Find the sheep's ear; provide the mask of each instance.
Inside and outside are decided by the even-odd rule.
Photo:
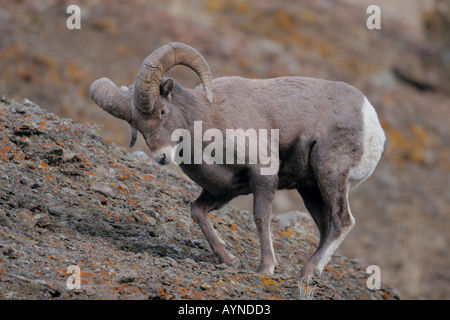
[[[160,92],[162,97],[167,98],[174,88],[174,81],[171,79],[166,79],[168,80],[163,80],[163,82],[160,87]]]

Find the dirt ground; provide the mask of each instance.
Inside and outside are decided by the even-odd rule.
[[[344,1],[254,1],[226,0],[154,1],[138,0],[109,2],[104,0],[88,1],[29,0],[17,1],[0,0],[0,93],[21,102],[25,97],[59,117],[98,125],[100,135],[131,152],[139,150],[149,153],[140,135],[135,149],[127,149],[129,129],[127,125],[107,115],[89,99],[89,86],[95,79],[105,76],[122,86],[133,83],[143,60],[150,52],[170,41],[180,41],[192,45],[205,56],[215,77],[229,75],[264,78],[288,75],[300,75],[348,82],[361,90],[376,108],[388,139],[388,150],[371,178],[351,193],[350,203],[357,224],[338,251],[351,259],[357,258],[362,266],[377,265],[381,268],[383,282],[399,289],[402,297],[417,299],[450,299],[449,223],[450,187],[449,101],[448,20],[416,1],[408,2],[373,1],[381,7],[381,30],[369,30],[366,26],[366,2]],[[105,252],[112,249],[104,242],[131,232],[132,236],[120,255],[131,266],[143,261],[149,264],[155,255],[148,253],[169,250],[170,254],[153,263],[175,273],[168,297],[185,297],[176,291],[176,281],[190,264],[183,246],[199,250],[209,259],[190,280],[203,273],[217,272],[226,284],[229,269],[216,269],[214,260],[200,244],[180,244],[173,249],[143,248],[139,239],[158,229],[141,223],[139,218],[159,220],[148,211],[144,217],[120,217],[119,212],[125,212],[127,197],[111,200],[112,214],[123,219],[134,219],[130,231],[123,222],[117,227],[105,221],[99,228],[113,233],[106,238],[97,236],[68,241],[60,228],[72,229],[73,235],[83,233],[83,223],[91,225],[97,216],[85,217],[83,213],[96,190],[81,194],[79,205],[70,205],[71,211],[52,215],[47,208],[28,208],[27,198],[39,195],[42,189],[34,186],[33,178],[20,170],[9,174],[2,171],[1,178],[8,181],[25,176],[23,185],[28,187],[21,203],[3,204],[0,220],[9,228],[0,256],[16,277],[0,283],[10,288],[33,282],[36,295],[70,297],[75,293],[61,288],[54,291],[48,281],[29,274],[14,273],[17,265],[52,269],[35,272],[64,278],[67,261],[82,261],[82,272],[96,285],[112,276],[119,285],[127,285],[127,276],[122,277],[108,266],[106,255],[102,261],[89,260],[89,255],[105,245]],[[34,155],[57,171],[61,162],[71,180],[88,179],[78,170],[85,160],[75,155],[87,153],[74,143],[62,153]],[[293,192],[278,192],[274,208],[276,215],[294,210],[305,211],[301,198]],[[21,148],[35,136],[43,138],[38,125],[23,129],[25,133],[3,138]],[[200,82],[188,68],[176,67],[169,75],[182,84],[192,88]],[[68,30],[66,7],[75,3],[82,8],[81,30]],[[129,163],[133,174],[157,174],[154,167]],[[158,180],[176,188],[186,183],[165,174]],[[92,145],[111,149],[117,158],[130,156],[99,140]],[[251,212],[250,197],[232,202],[237,208]],[[62,188],[58,182],[55,186],[67,194],[80,192],[67,180]],[[12,219],[18,219],[31,233],[11,230]],[[149,289],[142,284],[146,296],[164,296],[161,287]],[[310,249],[300,234],[295,240],[299,241],[297,255]],[[239,276],[261,282],[249,269],[240,269]],[[57,242],[67,247],[67,255],[52,254]],[[150,280],[153,276],[139,270],[129,278]],[[46,218],[52,223],[67,223],[45,233]],[[57,271],[46,263],[65,258]],[[225,211],[226,223],[236,224],[231,212]],[[2,201],[10,201],[7,190],[1,185]],[[284,293],[283,298],[292,297],[296,284],[292,282],[291,295]],[[90,126],[77,124],[81,133]],[[2,297],[15,297],[13,289]],[[151,192],[150,187],[142,186],[142,192]],[[448,1],[436,1],[443,8]],[[60,159],[74,155],[67,163]],[[202,292],[209,299],[208,286]],[[109,156],[102,155],[102,161],[108,162]],[[42,218],[44,227],[35,226]],[[80,258],[78,247],[85,247]],[[165,203],[157,209],[167,211]],[[100,197],[98,206],[105,206]],[[267,293],[262,288],[259,297]],[[7,113],[4,121],[11,121]]]

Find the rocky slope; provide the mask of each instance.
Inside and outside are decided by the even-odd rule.
[[[172,173],[164,171],[148,162],[148,158],[142,153],[130,154],[110,141],[99,136],[95,127],[88,123],[76,123],[70,119],[61,118],[42,109],[28,100],[18,103],[3,95],[0,105],[0,299],[307,299],[398,299],[398,292],[383,284],[380,290],[369,290],[366,285],[368,275],[358,262],[335,254],[319,279],[310,284],[300,283],[293,277],[317,245],[309,216],[299,212],[290,212],[274,218],[272,228],[275,250],[280,265],[273,277],[260,276],[255,271],[259,258],[259,245],[251,213],[228,206],[210,214],[215,226],[236,256],[240,257],[240,265],[234,268],[219,264],[189,213],[190,204],[199,192],[198,187]],[[80,271],[81,287],[70,290],[66,282],[73,273],[68,271],[68,266],[77,266]]]
[[[450,2],[445,0],[423,1],[397,0],[301,0],[118,0],[113,2],[106,0],[0,0],[0,94],[7,94],[18,101],[26,97],[58,115],[81,123],[88,121],[101,125],[101,135],[126,148],[129,140],[129,125],[106,114],[89,99],[89,87],[95,79],[107,76],[120,86],[133,83],[143,60],[151,52],[169,41],[185,42],[200,51],[209,64],[214,77],[229,75],[262,78],[292,75],[299,75],[347,82],[361,90],[376,108],[388,139],[388,149],[371,177],[351,193],[349,198],[356,225],[341,246],[339,251],[345,256],[359,259],[363,265],[377,265],[381,267],[382,280],[399,289],[403,297],[415,299],[450,299],[450,223],[450,184],[448,179],[450,170],[450,97],[449,22]],[[296,210],[306,210],[298,193],[282,191],[275,196],[274,211],[280,213]],[[186,87],[194,87],[201,82],[189,68],[176,67],[167,74]],[[70,30],[66,28],[67,6],[78,3],[82,11],[81,30]],[[381,30],[369,30],[366,25],[369,4],[379,4],[381,11]],[[232,203],[240,209],[251,211],[252,197],[241,197]],[[134,150],[149,150],[139,138]]]

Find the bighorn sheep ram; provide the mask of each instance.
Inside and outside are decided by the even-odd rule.
[[[163,165],[173,161],[173,149],[177,141],[172,141],[171,136],[176,129],[183,128],[193,134],[195,122],[201,121],[203,131],[213,128],[225,134],[227,129],[277,129],[279,136],[278,157],[279,165],[275,174],[261,175],[261,163],[180,163],[181,170],[204,189],[191,207],[192,218],[197,222],[214,252],[223,264],[234,265],[239,260],[226,249],[224,241],[219,237],[208,218],[208,212],[219,208],[237,196],[252,193],[254,198],[254,218],[260,239],[261,259],[258,272],[272,275],[277,264],[271,240],[270,225],[273,198],[277,189],[297,189],[320,232],[320,241],[318,247],[299,273],[299,278],[308,279],[319,276],[332,255],[353,227],[354,221],[348,202],[348,191],[371,175],[385,150],[386,139],[374,108],[360,91],[348,84],[305,77],[284,77],[260,80],[237,77],[222,77],[213,80],[208,64],[198,51],[184,43],[169,43],[150,54],[143,63],[133,86],[119,88],[108,78],[97,79],[92,85],[90,91],[91,98],[103,109],[112,115],[128,122],[132,129],[131,147],[136,139],[136,129],[142,134],[156,161]],[[193,89],[184,88],[164,76],[167,71],[177,65],[185,65],[197,73],[203,85]]]

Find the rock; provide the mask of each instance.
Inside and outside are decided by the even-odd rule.
[[[201,289],[204,290],[209,290],[211,288],[208,284],[202,283],[200,286]]]
[[[66,167],[62,167],[58,169],[60,170],[59,171],[64,174],[68,176],[80,176],[82,175],[82,171],[76,168],[70,167],[64,168]]]
[[[295,232],[302,233],[306,231],[306,229],[313,229],[313,221],[309,213],[302,212],[298,211],[292,211],[278,215],[274,218],[274,222],[279,222],[282,227],[292,227]]]
[[[49,214],[50,214],[54,216],[60,217],[66,214],[69,209],[70,211],[70,208],[68,208],[65,206],[49,206],[48,210]]]
[[[133,271],[125,271],[119,274],[118,275],[118,283],[129,283],[133,282],[138,278],[138,274],[136,271],[132,270]]]
[[[136,151],[132,153],[131,152],[131,156],[138,160],[139,161],[143,163],[150,162],[151,160],[150,158],[145,152],[141,151]]]
[[[44,157],[48,160],[49,165],[53,165],[61,163],[81,162],[81,160],[79,156],[72,152],[62,148],[55,148],[45,153]]]
[[[39,214],[35,216],[34,215],[35,222],[36,220],[36,225],[41,228],[44,228],[50,225],[51,224],[51,220],[48,214]]]
[[[22,101],[22,105],[27,106],[32,106],[36,104],[34,103],[30,100],[28,98],[24,98]]]
[[[185,244],[191,247],[197,247],[201,249],[206,249],[208,246],[207,242],[202,240],[194,239],[186,239],[185,242]]]
[[[14,127],[13,130],[14,134],[18,136],[26,136],[39,135],[44,133],[46,132],[42,130],[33,124],[23,124],[19,127]]]
[[[190,265],[197,264],[195,261],[189,258],[186,258],[185,260],[184,258],[184,262],[187,264],[192,264]]]
[[[111,175],[110,171],[108,170],[103,166],[98,166],[95,170],[96,175],[98,175],[104,177],[110,177]]]
[[[2,95],[1,98],[1,102],[8,103],[9,103],[10,100],[8,96],[6,95]]]
[[[15,136],[9,136],[10,141],[14,143],[18,146],[24,148],[24,147],[28,147],[31,143],[31,141],[29,137],[23,137],[19,138]]]
[[[80,162],[81,160],[78,155],[75,154],[67,150],[64,150],[62,157],[62,161],[66,163],[69,162],[76,162],[76,161]]]
[[[152,217],[148,217],[148,221],[151,226],[155,226],[157,223],[156,219],[155,219]]]
[[[14,258],[15,254],[15,250],[10,246],[5,246],[3,250],[3,254],[8,257],[10,258]]]
[[[49,165],[55,165],[61,162],[62,160],[62,156],[64,152],[63,149],[59,148],[55,148],[57,149],[53,149],[45,153],[44,157],[47,159]]]
[[[108,197],[114,197],[114,192],[106,183],[99,181],[94,181],[91,186],[90,189],[94,191],[98,192]]]
[[[9,222],[4,211],[1,208],[0,210],[0,226],[9,226]]]

